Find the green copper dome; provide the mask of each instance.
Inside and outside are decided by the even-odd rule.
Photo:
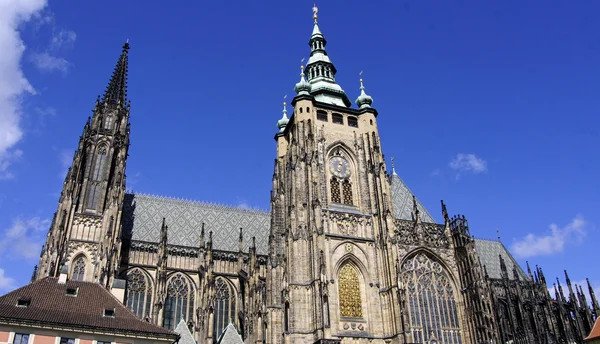
[[[361,93],[357,99],[356,98],[356,103],[359,108],[366,108],[371,107],[371,106],[373,102],[373,98],[365,93],[365,88],[363,84],[363,80],[361,79],[360,78],[361,88],[360,86]]]
[[[279,129],[278,133],[283,133],[289,121],[287,114],[286,104],[284,101],[283,106],[283,115],[281,119],[277,122],[277,126]]]
[[[301,78],[299,82],[295,85],[295,92],[299,95],[309,95],[311,91],[312,87],[310,83],[306,81],[304,72],[304,68],[305,67],[301,66],[301,75],[300,73]]]

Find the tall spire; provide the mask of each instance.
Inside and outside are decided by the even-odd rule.
[[[346,107],[350,107],[352,103],[343,90],[335,81],[336,68],[329,58],[325,48],[327,43],[324,36],[321,31],[318,24],[318,9],[315,4],[313,8],[313,14],[314,24],[312,34],[309,43],[311,50],[311,54],[306,66],[306,74],[308,81],[312,87],[311,93],[317,101]]]
[[[128,52],[130,47],[127,39],[122,48],[122,52],[115,67],[114,71],[102,99],[102,103],[116,104],[120,103],[124,105],[127,100],[127,83],[128,61]]]

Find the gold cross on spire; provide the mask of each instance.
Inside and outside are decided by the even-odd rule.
[[[315,23],[318,17],[318,6],[317,8],[316,3],[314,3],[314,5],[312,9],[313,13],[313,18],[315,21]]]

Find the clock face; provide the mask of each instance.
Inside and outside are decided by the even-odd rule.
[[[347,160],[346,160],[342,157],[337,156],[339,157],[335,157],[330,160],[330,172],[334,175],[339,178],[345,178],[349,177],[351,173],[350,166],[350,165]]]

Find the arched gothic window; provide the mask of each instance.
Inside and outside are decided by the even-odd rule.
[[[103,179],[104,175],[104,171],[106,166],[107,154],[107,150],[105,146],[101,146],[97,151],[94,164],[93,165],[93,170],[91,171],[90,180],[88,181],[87,190],[86,208],[88,209],[97,210],[100,200],[102,191],[102,187],[101,183]]]
[[[150,314],[151,310],[152,292],[152,287],[144,273],[138,269],[135,269],[128,272],[127,277],[127,306],[137,317],[142,319],[146,316]]]
[[[354,318],[362,318],[362,306],[360,285],[360,281],[358,273],[355,267],[347,263],[340,269],[338,280],[339,304],[341,317]]]
[[[113,117],[109,115],[109,116],[106,117],[104,123],[104,128],[110,130],[112,127]]]
[[[188,321],[192,319],[193,314],[194,298],[193,287],[188,279],[183,274],[179,273],[169,280],[167,288],[167,297],[165,302],[163,327],[173,330],[182,319],[187,323]]]
[[[457,302],[455,298],[451,280],[447,272],[440,263],[432,259],[424,253],[420,253],[402,263],[402,277],[405,282],[410,326],[410,331],[413,336],[414,342],[427,343],[433,338],[442,343],[461,344],[462,340],[457,308]]]
[[[94,169],[92,175],[91,180],[97,181],[101,181],[104,173],[104,168],[106,163],[107,151],[105,146],[101,146],[98,150],[96,156],[96,160],[94,165]]]
[[[215,294],[214,317],[214,338],[218,338],[229,323],[234,321],[235,315],[235,300],[234,295],[228,283],[221,278],[218,278],[215,283]]]
[[[341,199],[340,186],[339,182],[335,177],[333,178],[332,178],[330,183],[331,193],[331,201],[334,203],[341,203]]]
[[[348,180],[344,180],[342,184],[344,203],[344,204],[351,205],[353,204],[352,185]]]
[[[83,281],[85,278],[85,274],[86,262],[84,257],[83,256],[79,256],[74,262],[72,277],[72,280],[76,280]]]

